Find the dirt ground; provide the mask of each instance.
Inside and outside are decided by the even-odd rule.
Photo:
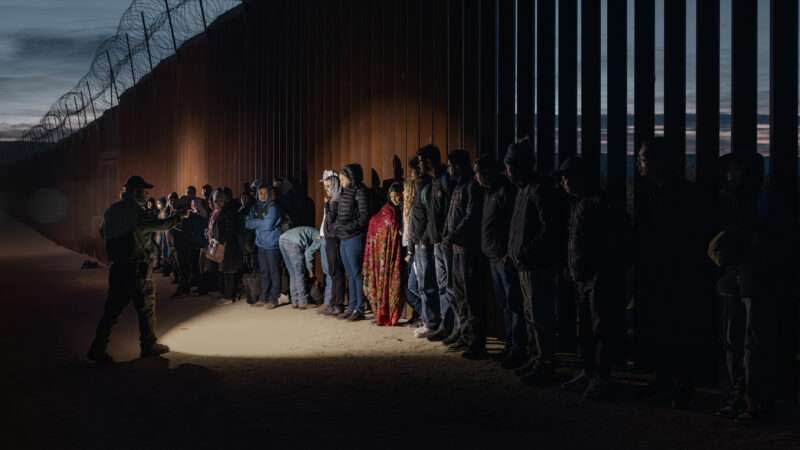
[[[0,448],[74,449],[405,448],[501,448],[508,446],[543,449],[731,449],[800,448],[800,420],[790,407],[775,426],[746,430],[712,414],[718,398],[701,398],[693,411],[677,412],[664,405],[638,402],[633,385],[621,386],[619,402],[610,403],[583,402],[579,396],[560,392],[557,387],[528,388],[493,362],[470,362],[445,352],[441,345],[413,338],[410,328],[381,328],[367,322],[347,323],[318,316],[314,310],[297,311],[285,306],[272,311],[240,304],[220,305],[210,297],[168,298],[174,287],[159,277],[158,332],[174,351],[163,358],[139,360],[135,313],[129,307],[115,330],[110,351],[120,363],[111,367],[96,367],[84,358],[105,297],[105,269],[79,270],[84,257],[57,246],[13,220],[0,215],[0,284],[3,306],[0,316],[0,346],[4,360],[0,378],[6,415],[0,427]]]

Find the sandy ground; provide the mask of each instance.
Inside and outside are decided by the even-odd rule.
[[[0,286],[4,311],[0,315],[0,346],[5,359],[0,377],[6,415],[0,427],[0,448],[82,449],[395,448],[500,448],[513,445],[523,448],[652,449],[731,449],[800,448],[797,415],[789,413],[775,426],[755,430],[738,428],[731,422],[711,415],[717,399],[701,400],[694,411],[676,412],[663,405],[638,402],[631,386],[621,388],[621,400],[609,405],[582,401],[579,396],[561,393],[556,387],[534,389],[520,385],[514,376],[490,362],[469,362],[435,344],[413,338],[409,328],[378,328],[367,322],[346,323],[284,306],[273,311],[240,304],[219,306],[213,298],[169,299],[173,286],[159,277],[159,335],[175,350],[164,358],[139,360],[135,314],[128,308],[115,331],[110,350],[120,363],[112,367],[95,367],[83,358],[105,296],[105,269],[79,270],[83,257],[57,246],[23,226],[0,215]]]

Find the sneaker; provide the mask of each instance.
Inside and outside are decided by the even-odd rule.
[[[323,314],[329,317],[335,317],[339,315],[342,311],[343,310],[339,307],[332,306],[325,312],[323,312]]]
[[[519,354],[509,353],[501,362],[501,367],[508,370],[520,368],[528,362],[528,360]]]
[[[581,392],[585,392],[590,385],[591,379],[584,370],[582,370],[570,380],[566,382],[561,385],[561,389],[568,392],[572,392],[576,393]]]
[[[459,330],[454,330],[449,336],[441,341],[443,345],[449,346],[461,340],[461,334]]]
[[[461,354],[462,358],[475,361],[480,360],[485,360],[489,358],[489,356],[485,348],[477,348],[473,349],[468,349]]]
[[[216,302],[220,305],[228,305],[233,304],[235,300],[232,298],[222,298]]]
[[[143,348],[142,347],[140,356],[143,358],[158,356],[170,352],[170,348],[164,344],[156,343],[151,345]]]
[[[425,338],[432,332],[427,327],[423,326],[414,330],[414,336],[417,338]]]
[[[349,315],[346,319],[348,321],[353,322],[362,320],[365,318],[364,313],[363,313],[359,311],[355,311]]]
[[[583,394],[584,398],[597,401],[608,401],[612,400],[611,387],[610,381],[604,377],[596,376],[591,378]]]
[[[323,315],[327,315],[327,314],[330,310],[331,307],[329,306],[322,306],[317,309],[317,314]]]
[[[335,316],[337,319],[344,320],[348,318],[353,312],[352,311],[344,310]]]
[[[447,347],[449,352],[450,351],[465,351],[469,349],[469,345],[468,344],[465,340],[459,339],[454,342],[450,344]]]
[[[541,386],[547,384],[552,380],[554,371],[552,366],[548,364],[544,364],[540,363],[535,366],[536,367],[526,375],[521,378],[521,383],[532,386]]]
[[[278,307],[278,302],[276,301],[269,301],[265,303],[265,307],[270,310],[274,309]]]
[[[450,331],[443,327],[441,327],[426,337],[428,341],[434,342],[437,341],[441,341],[445,339],[450,335]]]
[[[98,364],[103,365],[113,364],[115,361],[106,351],[93,348],[87,353],[87,358],[92,361]]]

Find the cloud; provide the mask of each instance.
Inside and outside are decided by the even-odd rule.
[[[0,141],[10,141],[19,140],[24,132],[35,124],[29,123],[12,123],[14,124],[0,122]]]

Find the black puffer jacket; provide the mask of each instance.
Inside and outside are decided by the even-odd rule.
[[[224,273],[236,273],[243,267],[243,252],[240,241],[240,234],[244,231],[238,213],[240,206],[237,202],[229,201],[222,209],[214,224],[212,232],[212,238],[225,245],[224,259],[221,265],[220,270]]]
[[[509,232],[508,253],[517,270],[522,271],[550,267],[557,263],[561,245],[560,238],[563,234],[559,232],[560,228],[560,216],[554,190],[549,182],[527,184],[520,188],[517,194]]]
[[[336,237],[342,240],[348,239],[366,232],[369,221],[369,210],[368,197],[366,188],[363,184],[363,171],[360,165],[356,164],[351,164],[343,167],[343,173],[351,180],[351,184],[346,188],[342,189],[341,197],[336,207],[336,212],[331,223],[333,232]]]

